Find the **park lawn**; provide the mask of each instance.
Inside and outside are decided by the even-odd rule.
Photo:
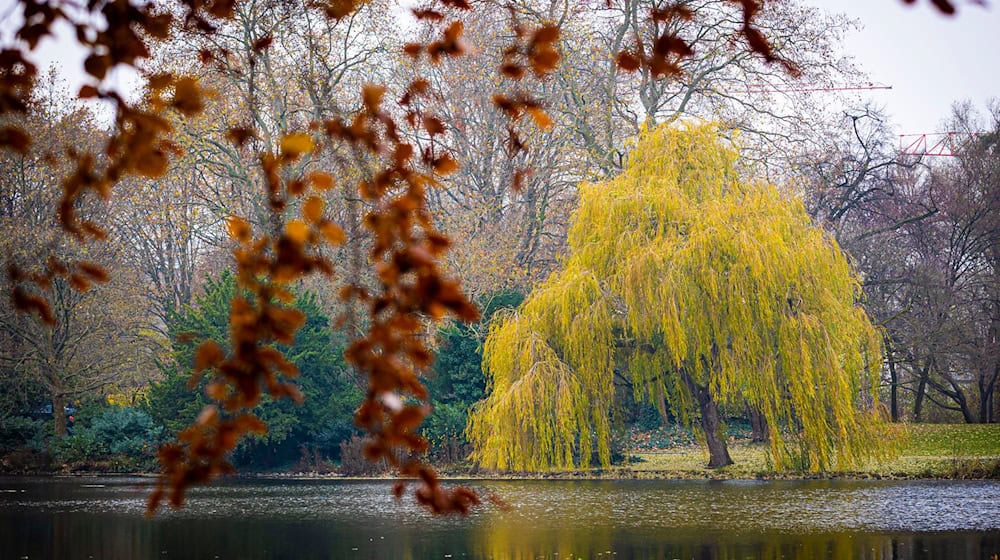
[[[872,463],[855,472],[843,473],[826,473],[822,476],[914,478],[1000,478],[1000,424],[981,425],[955,424],[916,424],[907,426],[908,436],[898,456],[892,459]],[[813,473],[775,472],[770,464],[767,446],[737,441],[730,443],[730,453],[736,464],[725,468],[714,470],[705,468],[708,458],[707,451],[695,446],[680,446],[657,450],[645,450],[631,454],[639,459],[624,470],[639,477],[716,478],[757,478],[817,476]]]
[[[904,449],[904,455],[913,456],[952,457],[1000,457],[1000,424],[912,424],[908,426],[910,434],[909,442]]]

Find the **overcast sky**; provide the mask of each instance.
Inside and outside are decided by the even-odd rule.
[[[948,117],[953,102],[967,99],[982,108],[991,97],[1000,97],[1000,0],[987,0],[991,5],[986,8],[975,5],[974,0],[958,0],[959,14],[954,17],[941,16],[931,5],[929,0],[918,0],[915,6],[907,6],[900,0],[802,0],[833,12],[841,12],[860,21],[862,29],[850,35],[844,46],[875,83],[891,85],[893,89],[861,93],[886,109],[898,133],[929,133],[942,131],[943,120]],[[39,59],[44,64],[54,63],[63,68],[79,88],[82,53],[69,47],[66,41],[44,41]],[[135,85],[130,71],[117,70],[110,78],[125,90]],[[15,0],[0,0],[0,16],[8,14]],[[0,24],[0,30],[9,29],[10,17]]]
[[[1000,1],[992,0],[986,9],[968,0],[957,0],[959,14],[953,17],[940,16],[928,0],[919,0],[915,6],[907,6],[900,0],[827,0],[822,6],[860,20],[863,28],[850,36],[845,47],[874,82],[893,86],[893,90],[869,92],[868,96],[886,109],[899,133],[927,133],[943,131],[943,120],[949,116],[952,103],[968,99],[983,110],[989,98],[1000,98]]]

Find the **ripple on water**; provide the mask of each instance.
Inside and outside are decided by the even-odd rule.
[[[429,516],[408,499],[397,501],[390,494],[391,481],[252,481],[240,480],[192,491],[186,509],[165,512],[163,518],[220,518],[306,520],[331,520],[360,526],[375,520],[405,527],[443,528],[501,520],[522,527],[561,524],[576,526],[610,526],[643,529],[684,529],[744,532],[783,532],[806,533],[850,531],[1000,531],[1000,481],[745,481],[707,482],[685,481],[504,481],[475,483],[486,492],[497,492],[513,509],[503,512],[489,505],[467,518],[444,518]],[[41,482],[35,485],[6,484],[0,495],[0,512],[7,510],[127,515],[143,515],[149,481],[103,479],[82,484],[57,480],[55,490]]]

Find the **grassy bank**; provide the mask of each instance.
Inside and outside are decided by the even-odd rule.
[[[885,461],[871,463],[857,472],[825,474],[820,476],[915,478],[1000,478],[1000,424],[984,425],[949,424],[918,424],[908,426],[909,435],[898,457]],[[624,470],[637,477],[720,478],[772,478],[814,476],[808,473],[777,473],[771,468],[766,445],[753,445],[746,441],[738,440],[730,444],[730,452],[736,464],[722,469],[712,470],[705,468],[707,452],[696,446],[679,446],[662,449],[644,449],[631,455],[638,460]]]

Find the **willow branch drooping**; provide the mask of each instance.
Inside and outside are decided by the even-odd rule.
[[[746,402],[763,412],[769,423],[774,462],[779,468],[805,456],[811,471],[849,467],[868,457],[890,450],[881,438],[886,427],[869,393],[877,386],[881,360],[880,335],[859,304],[859,280],[834,240],[810,222],[801,202],[763,183],[747,181],[737,172],[737,150],[723,144],[713,125],[692,125],[678,129],[663,127],[642,133],[622,175],[606,183],[581,185],[579,206],[572,218],[567,264],[530,295],[518,310],[493,324],[484,348],[484,366],[490,381],[490,395],[473,412],[468,432],[476,447],[475,457],[489,468],[528,470],[566,469],[589,466],[594,438],[600,463],[608,466],[615,368],[627,370],[639,399],[665,392],[675,410],[690,421],[692,396],[682,377],[688,376],[709,389],[719,404]],[[790,437],[801,447],[790,450]]]

